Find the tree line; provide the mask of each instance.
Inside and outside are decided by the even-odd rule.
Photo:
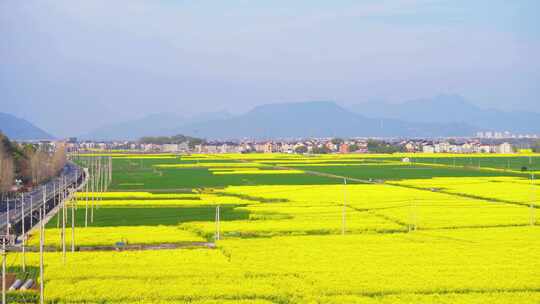
[[[182,135],[175,135],[173,136],[149,136],[140,138],[139,141],[142,144],[175,144],[188,143],[189,147],[192,148],[197,145],[206,143],[203,139]]]
[[[9,140],[4,134],[0,133],[0,192],[7,192],[11,190],[14,185],[16,180],[20,180],[23,186],[29,186],[37,185],[57,175],[67,162],[64,144],[58,144],[55,146],[48,144],[38,145],[14,142]]]

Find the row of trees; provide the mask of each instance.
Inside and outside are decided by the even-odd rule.
[[[372,140],[368,140],[368,148],[370,152],[375,153],[388,153],[401,152],[403,151],[403,147],[391,145],[382,141]],[[316,154],[322,154],[333,153],[327,146],[323,145],[321,146],[315,146],[311,148],[311,153]],[[308,148],[305,146],[299,146],[295,148],[295,153],[302,154],[308,152]],[[348,147],[348,152],[354,152],[359,150],[361,148],[356,144],[350,144]],[[334,144],[340,144],[344,143],[344,140],[339,138],[335,138],[330,141]]]
[[[7,191],[11,186],[14,180],[15,176],[15,168],[13,159],[7,151],[2,139],[0,142],[0,192]]]
[[[25,185],[37,185],[45,181],[58,174],[61,169],[65,166],[66,160],[65,148],[63,144],[56,145],[55,147],[48,145],[43,145],[23,144],[12,142],[4,135],[0,132],[0,192],[4,192],[8,191],[13,187],[15,180],[19,180]]]
[[[193,148],[195,146],[206,142],[202,139],[183,135],[178,135],[170,136],[164,136],[150,137],[152,136],[142,137],[139,141],[140,143],[145,144],[178,144],[186,142],[188,143],[189,147]]]
[[[371,153],[379,153],[384,154],[391,153],[404,152],[404,146],[394,145],[383,141],[370,139],[367,143],[368,151]]]

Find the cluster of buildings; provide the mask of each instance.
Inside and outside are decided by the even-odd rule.
[[[223,142],[213,141],[192,145],[186,142],[175,144],[161,144],[132,142],[128,141],[122,142],[99,142],[87,141],[81,142],[71,141],[67,143],[68,150],[115,150],[151,153],[202,153],[206,154],[223,153],[313,153],[375,153],[380,152],[370,145],[370,139],[355,139],[345,140],[328,138],[318,139],[313,138],[293,141],[278,140],[268,141],[227,141]],[[476,139],[471,139],[459,142],[444,140],[439,141],[417,140],[399,140],[383,141],[386,145],[394,147],[396,151],[415,153],[514,153],[514,146],[507,142],[489,143]]]
[[[227,141],[223,142],[213,141],[191,146],[186,142],[175,144],[161,144],[130,142],[99,142],[87,141],[78,143],[74,141],[67,144],[69,149],[74,150],[92,150],[96,149],[103,150],[124,150],[144,152],[179,153],[207,153],[211,154],[216,153],[315,153],[322,151],[329,153],[348,153],[352,152],[363,153],[368,153],[367,144],[366,140],[333,141],[330,139],[308,139],[310,140],[292,141],[241,141],[237,142]]]
[[[198,153],[317,153],[321,152],[326,153],[348,153],[352,152],[361,153],[368,153],[367,145],[367,141],[357,140],[339,141],[328,139],[312,139],[300,141],[264,141],[260,142],[254,141],[236,143],[230,142],[221,143],[217,142],[203,144],[195,146],[193,152]]]
[[[498,144],[484,144],[480,142],[467,142],[459,144],[453,143],[455,144],[449,143],[447,140],[442,142],[430,143],[425,143],[421,145],[421,151],[417,151],[415,147],[413,152],[432,153],[496,153],[509,154],[515,152],[513,147],[509,142],[505,142]],[[409,151],[409,145],[406,150]]]
[[[514,134],[508,131],[503,132],[495,131],[483,131],[481,132],[477,132],[476,134],[476,138],[483,139],[535,139],[539,138],[538,135],[534,134]]]

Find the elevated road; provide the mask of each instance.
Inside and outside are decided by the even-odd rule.
[[[0,202],[0,230],[3,235],[9,234],[14,235],[19,234],[22,229],[22,218],[25,217],[25,230],[29,231],[33,226],[39,222],[39,212],[40,208],[44,208],[45,212],[44,216],[56,207],[61,201],[63,194],[68,195],[69,189],[73,189],[85,181],[85,173],[83,169],[71,162],[68,162],[58,176],[39,186],[34,187],[31,191],[24,193],[20,193],[15,197],[9,197],[3,198]]]

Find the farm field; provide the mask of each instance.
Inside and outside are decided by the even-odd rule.
[[[61,251],[61,217],[55,216],[47,223],[45,243],[49,250],[45,256],[45,292],[48,303],[503,303],[540,303],[540,242],[538,181],[521,169],[453,167],[453,156],[438,157],[439,163],[415,162],[403,163],[404,155],[332,155],[310,156],[275,154],[220,155],[139,155],[113,154],[113,177],[106,193],[78,193],[76,202],[66,207],[66,245],[71,248],[71,214],[74,207],[75,247],[114,246],[118,242],[133,245],[195,245],[188,249],[109,251],[105,250],[68,252],[64,264]],[[27,262],[33,267],[38,265],[38,254],[28,253]],[[39,241],[34,232],[28,240],[29,246],[36,247]],[[486,156],[486,164],[492,162],[509,156]],[[20,259],[19,255],[12,255],[14,266]]]
[[[80,252],[68,255],[66,266],[57,252],[46,255],[48,273],[47,296],[51,301],[136,303],[143,302],[176,303],[180,302],[215,303],[226,301],[244,303],[406,303],[416,301],[423,303],[477,303],[492,298],[496,303],[515,302],[529,303],[540,300],[538,269],[540,265],[536,255],[540,247],[538,227],[514,227],[516,228],[472,229],[395,234],[360,234],[341,236],[293,236],[272,238],[232,239],[219,242],[219,249],[213,250],[202,249],[186,250],[124,252]],[[31,263],[37,263],[37,255],[32,255]]]
[[[273,170],[269,172],[272,168],[263,164],[255,163],[244,163],[237,160],[223,159],[190,159],[186,160],[173,158],[138,158],[130,157],[115,159],[113,166],[114,176],[110,189],[115,190],[171,191],[176,192],[188,189],[208,187],[225,187],[231,185],[287,184],[335,184],[341,182],[334,179],[325,177],[308,175],[296,170]],[[281,173],[279,179],[275,177],[277,172]],[[237,174],[222,174],[228,172]]]
[[[431,164],[438,164],[460,167],[492,168],[496,169],[520,171],[525,168],[528,171],[540,171],[540,157],[533,155],[528,156],[509,156],[487,157],[469,157],[465,156],[457,157],[453,156],[447,157],[436,157],[432,158],[428,157],[415,157],[413,162]]]

